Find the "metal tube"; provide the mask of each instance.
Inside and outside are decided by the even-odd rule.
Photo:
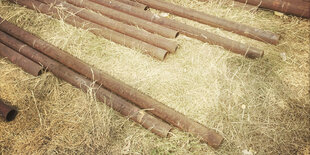
[[[142,30],[134,26],[130,26],[121,22],[115,20],[107,17],[103,15],[103,16],[85,9],[79,8],[71,4],[58,0],[56,4],[60,5],[64,7],[70,12],[82,18],[91,22],[105,27],[124,34],[129,36],[143,41],[150,44],[166,50],[170,52],[175,52],[177,49],[178,45],[176,41],[172,41],[165,38]],[[38,0],[38,1],[50,4],[55,4],[55,1],[56,0]],[[81,2],[73,1],[68,2],[80,4],[79,3]],[[105,8],[100,8],[100,10],[105,10]],[[177,34],[173,34],[174,38]]]
[[[7,58],[10,61],[20,67],[26,72],[34,76],[39,76],[43,71],[43,67],[36,63],[25,57],[19,53],[8,47],[0,42],[0,56]]]
[[[261,50],[251,46],[244,44],[238,42],[230,39],[219,36],[220,35],[213,34],[205,30],[199,29],[177,21],[162,17],[156,15],[150,12],[142,11],[138,9],[132,7],[125,4],[120,3],[116,1],[104,0],[89,0],[96,3],[102,5],[121,11],[146,20],[174,29],[185,35],[189,37],[195,38],[204,42],[208,42],[208,43],[221,46],[228,50],[229,50],[235,53],[243,55],[249,58],[259,58],[263,56],[264,52]]]
[[[175,5],[171,3],[160,0],[136,0],[141,3],[149,6],[149,7],[163,11],[176,15],[192,20],[205,24],[215,27],[221,28],[225,30],[229,31],[242,35],[246,36],[250,38],[269,43],[277,45],[279,41],[279,35],[259,29],[227,20],[214,16],[201,12],[197,11],[193,9],[187,8],[181,6]]]
[[[129,36],[143,41],[150,44],[166,50],[173,53],[177,50],[178,45],[176,41],[172,41],[165,38],[142,30],[134,26],[131,26],[112,19],[87,10],[82,8],[79,8],[68,3],[65,2],[60,4],[69,10],[69,11],[82,18],[91,22],[95,23],[113,30],[124,34]]]
[[[10,1],[27,7],[31,9],[33,9],[45,14],[53,16],[55,18],[62,19],[66,22],[74,26],[88,30],[93,33],[95,34],[103,37],[119,44],[135,49],[139,49],[143,52],[152,56],[160,60],[164,60],[167,54],[167,51],[139,40],[104,27],[94,23],[89,22],[83,19],[68,13],[67,12],[63,12],[63,14],[59,14],[57,9],[54,8],[40,2],[33,0],[26,0],[28,1],[20,0],[10,0]],[[4,28],[3,23],[2,26]]]
[[[216,148],[219,147],[223,139],[224,138],[214,130],[206,127],[193,120],[188,118],[184,115],[161,103],[142,93],[130,86],[118,80],[106,73],[102,72],[95,68],[92,68],[88,65],[78,59],[63,51],[51,45],[27,32],[22,30],[16,26],[5,21],[0,21],[0,30],[4,31],[12,36],[21,40],[25,43],[34,48],[40,51],[48,56],[69,67],[75,71],[89,78],[90,79],[94,79],[99,84],[125,99],[130,101],[135,104],[141,108],[146,109],[153,109],[147,112],[149,112],[155,115],[169,123],[179,128],[184,131],[189,132],[197,136],[207,143],[211,146]]]
[[[135,1],[129,0],[116,0],[118,1],[132,6],[143,9],[143,10],[147,10],[148,8],[148,6],[140,3],[134,0]]]
[[[153,33],[156,33],[162,36],[169,38],[175,38],[178,36],[179,32],[163,26],[134,16],[110,8],[87,0],[80,1],[72,0],[66,0],[66,1],[79,7],[84,7],[92,10],[96,12],[100,12],[101,14],[109,17],[110,18],[132,25],[137,26],[146,30]]]
[[[1,98],[0,100],[0,115],[3,119],[7,121],[11,121],[14,120],[17,114],[17,109],[16,111],[13,107],[9,106],[6,104],[4,102]]]
[[[234,0],[240,2],[249,4],[273,10],[285,13],[307,18],[310,18],[310,1],[302,0]]]
[[[12,37],[1,31],[0,32],[0,40],[4,42],[13,49],[18,50],[24,55],[41,64],[48,68],[49,71],[59,78],[64,80],[76,87],[80,88],[84,91],[87,92],[89,88],[95,88],[96,96],[100,101],[105,103],[109,106],[123,115],[128,117],[134,121],[140,124],[147,129],[158,135],[162,137],[167,137],[171,129],[171,126],[161,120],[150,115],[144,112],[139,108],[118,96],[105,89],[97,84],[94,85],[92,81],[89,80],[83,76],[73,71],[67,67],[60,63],[50,58],[13,37]],[[70,59],[66,60],[70,62]]]

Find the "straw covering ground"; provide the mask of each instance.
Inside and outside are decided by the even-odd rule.
[[[17,118],[12,123],[0,122],[0,152],[4,154],[142,154],[238,154],[246,153],[259,154],[308,154],[310,149],[310,137],[309,60],[310,24],[309,20],[291,16],[274,16],[271,11],[260,10],[256,12],[251,12],[233,7],[224,0],[216,0],[205,3],[194,0],[166,0],[183,6],[192,8],[234,21],[280,34],[282,38],[279,45],[275,46],[246,38],[235,34],[170,15],[169,17],[189,24],[264,50],[265,54],[262,59],[254,60],[248,59],[223,49],[222,47],[208,44],[181,35],[176,39],[180,45],[177,53],[168,55],[165,61],[161,62],[139,52],[116,44],[84,30],[76,28],[63,22],[8,2],[4,0],[0,0],[0,16],[58,47],[93,66],[106,72],[206,126],[217,130],[225,139],[221,147],[216,151],[193,136],[175,129],[169,138],[160,138],[145,129],[123,117],[92,97],[92,92],[86,93],[58,79],[50,73],[45,73],[39,77],[33,77],[3,58],[0,58],[0,97],[10,102],[20,110]],[[149,10],[156,13],[164,14],[155,10]]]

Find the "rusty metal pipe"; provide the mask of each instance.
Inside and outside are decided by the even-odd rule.
[[[214,16],[201,12],[197,11],[193,9],[187,8],[181,6],[175,5],[171,3],[160,0],[136,0],[141,3],[149,6],[149,7],[163,11],[176,15],[192,20],[205,24],[215,27],[221,28],[225,30],[229,31],[242,35],[246,36],[250,38],[258,40],[263,42],[270,43],[275,45],[278,44],[280,36],[271,32],[269,32],[256,28],[241,24],[231,21]]]
[[[64,12],[61,14],[57,13],[60,12],[55,8],[49,6],[43,3],[33,0],[26,0],[28,1],[20,0],[10,0],[10,1],[27,7],[31,9],[33,9],[45,14],[53,16],[55,18],[62,19],[66,22],[74,26],[88,30],[93,33],[99,36],[101,36],[116,43],[126,46],[133,49],[139,49],[143,52],[151,56],[160,60],[164,60],[167,54],[167,51],[139,40],[104,27],[94,23],[89,22],[83,19],[68,13]]]
[[[222,37],[218,35],[215,35],[211,33],[204,30],[194,28],[190,28],[187,26],[183,26],[181,32],[182,30],[184,34],[193,38],[195,38],[204,42],[207,42],[213,44],[219,45],[233,52],[238,54],[243,55],[248,58],[254,59],[263,57],[264,53],[265,52],[257,48],[244,44],[238,42],[227,38]]]
[[[103,5],[132,15],[152,22],[180,31],[180,33],[192,38],[195,38],[204,42],[208,42],[208,43],[221,46],[228,50],[229,50],[235,53],[243,55],[249,58],[259,58],[263,56],[264,52],[264,51],[248,45],[240,43],[236,41],[213,34],[205,30],[199,29],[177,21],[162,17],[156,15],[150,12],[142,11],[125,4],[120,3],[116,1],[104,0],[89,0],[91,1],[101,5]]]
[[[139,108],[118,96],[105,89],[97,84],[94,85],[93,82],[87,79],[83,76],[73,71],[67,67],[60,63],[50,58],[38,51],[32,48],[24,43],[1,31],[0,32],[0,40],[6,43],[7,45],[16,50],[19,50],[19,52],[36,62],[41,64],[48,68],[49,71],[59,78],[71,84],[76,87],[80,88],[86,92],[91,88],[95,88],[96,96],[100,101],[105,103],[109,106],[123,115],[128,117],[132,120],[140,124],[147,129],[158,135],[162,137],[167,137],[171,129],[171,126],[161,120],[150,115],[144,112]],[[66,60],[70,62],[70,59]]]
[[[22,30],[16,26],[5,21],[1,22],[0,19],[0,30],[4,31],[12,36],[21,40],[30,46],[40,51],[50,57],[69,67],[75,71],[89,78],[90,79],[94,79],[99,84],[125,99],[130,101],[135,104],[144,109],[153,109],[147,112],[149,112],[155,115],[169,123],[179,128],[184,131],[189,132],[197,136],[210,145],[215,148],[219,147],[223,139],[224,138],[214,130],[206,127],[193,120],[188,118],[184,115],[161,103],[142,93],[130,86],[118,80],[106,73],[102,72],[95,68],[92,68],[88,65],[76,58],[67,53],[60,50],[52,45],[48,44],[44,41],[39,39],[28,32]]]
[[[175,38],[178,36],[179,32],[163,26],[146,20],[130,15],[114,9],[109,8],[87,0],[80,1],[72,0],[66,0],[66,1],[79,7],[82,7],[87,8],[100,13],[103,15],[113,19],[116,20],[132,25],[137,26],[146,30],[150,32],[155,33],[168,38]],[[53,1],[55,0],[50,0]]]
[[[22,55],[16,51],[8,47],[2,43],[0,41],[0,56],[7,58],[10,61],[20,67],[26,72],[34,76],[39,76],[43,71],[43,67],[27,58]]]
[[[308,18],[310,18],[310,1],[302,0],[234,0],[240,2],[249,4],[273,10],[281,12],[298,16]]]
[[[0,101],[0,115],[3,119],[7,121],[11,121],[14,120],[17,114],[17,110],[16,110],[12,107],[4,103],[4,102],[1,98]]]
[[[173,53],[177,50],[178,46],[177,42],[175,41],[168,40],[168,39],[161,36],[155,35],[146,31],[144,31],[134,26],[131,26],[112,19],[87,10],[82,8],[79,8],[75,6],[65,2],[60,4],[68,9],[71,12],[84,19],[97,24],[108,28],[113,30],[124,34],[129,36],[143,41],[150,44],[166,50]]]
[[[103,16],[85,9],[81,8],[79,8],[71,4],[61,1],[57,0],[56,4],[60,5],[64,7],[70,12],[82,18],[91,22],[105,27],[124,34],[129,36],[143,41],[150,44],[166,50],[170,52],[174,52],[176,51],[178,46],[177,42],[169,40],[168,39],[142,30],[134,26],[131,26],[107,17],[103,15]],[[56,0],[38,0],[38,1],[51,4],[55,4],[55,1]],[[68,2],[77,3],[77,4],[80,2],[74,1],[70,1]],[[174,34],[175,38],[176,34]],[[105,9],[104,7],[103,10]]]
[[[135,7],[143,9],[143,10],[147,10],[148,8],[148,6],[140,3],[134,0],[135,1],[129,0],[115,0],[129,5],[130,5]]]

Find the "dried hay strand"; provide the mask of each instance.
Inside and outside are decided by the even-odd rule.
[[[255,12],[234,8],[224,0],[209,1],[205,3],[194,0],[166,0],[183,6],[190,7],[217,16],[280,34],[282,38],[279,45],[275,46],[253,40],[228,32],[175,16],[166,14],[170,18],[204,29],[225,37],[263,49],[265,53],[264,58],[257,60],[251,60],[227,51],[221,47],[204,43],[181,35],[177,40],[181,46],[175,54],[169,55],[165,61],[161,62],[139,52],[116,44],[107,40],[39,13],[2,0],[0,4],[0,16],[79,58],[91,65],[108,73],[204,125],[215,129],[225,137],[225,141],[218,150],[213,150],[205,144],[200,143],[198,139],[186,133],[174,130],[170,138],[162,139],[118,114],[93,98],[91,88],[87,94],[56,78],[51,73],[46,73],[39,77],[33,77],[10,63],[6,59],[0,58],[0,97],[9,101],[20,110],[16,120],[8,123],[0,122],[0,151],[4,154],[49,154],[53,153],[72,154],[188,154],[240,154],[244,153],[261,154],[302,154],[309,150],[310,136],[309,62],[310,22],[305,19],[289,16],[277,17],[268,11],[260,10]],[[150,10],[160,15],[164,13],[154,10]]]

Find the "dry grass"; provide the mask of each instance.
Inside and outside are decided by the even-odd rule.
[[[234,8],[227,4],[225,0],[212,1],[205,3],[194,0],[168,0],[175,3],[221,17],[281,34],[282,39],[279,45],[275,46],[249,39],[235,34],[170,15],[169,18],[173,18],[235,40],[255,46],[265,51],[265,57],[259,60],[251,60],[227,51],[220,47],[201,42],[181,35],[177,40],[181,45],[176,54],[169,55],[165,61],[161,62],[141,53],[116,44],[83,30],[75,28],[60,21],[10,3],[4,0],[0,1],[0,16],[31,32],[88,63],[110,74],[193,119],[211,128],[215,129],[225,137],[224,143],[218,150],[214,150],[191,135],[175,130],[170,138],[162,139],[116,113],[102,103],[96,101],[90,94],[86,94],[50,74],[46,73],[39,77],[32,77],[4,59],[0,59],[0,97],[10,101],[12,105],[17,106],[20,112],[15,121],[8,123],[0,122],[0,151],[4,154],[52,154],[56,153],[67,154],[241,154],[245,150],[258,154],[305,154],[309,153],[310,139],[309,60],[310,24],[309,20],[288,16],[278,17],[267,11],[251,12]]]

